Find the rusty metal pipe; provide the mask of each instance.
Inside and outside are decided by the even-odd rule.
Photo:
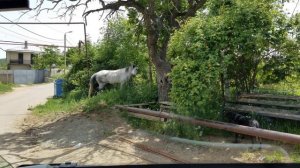
[[[156,111],[131,107],[130,107],[119,105],[114,106],[119,109],[125,110],[129,112],[147,115],[156,117],[172,119],[182,122],[187,123],[194,125],[204,126],[207,127],[223,130],[236,133],[248,135],[256,137],[259,137],[267,139],[280,141],[292,144],[300,144],[300,135],[293,134],[275,131],[257,128],[245,126],[229,123],[200,119],[196,119],[179,115]]]

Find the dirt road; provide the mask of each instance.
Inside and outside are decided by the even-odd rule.
[[[46,102],[46,98],[52,96],[54,92],[53,90],[54,88],[53,83],[48,83],[50,84],[44,84],[28,86],[24,86],[15,88],[13,92],[8,93],[1,95],[0,96],[0,135],[2,134],[9,133],[18,132],[21,130],[16,127],[16,122],[25,118],[29,113],[28,108]]]
[[[134,164],[177,163],[211,163],[264,162],[265,153],[273,152],[264,150],[258,151],[253,151],[225,148],[212,148],[204,146],[198,146],[172,142],[163,136],[152,134],[146,131],[132,128],[123,117],[120,117],[120,111],[112,109],[99,109],[93,113],[76,112],[65,114],[59,113],[52,115],[41,117],[30,115],[26,109],[30,106],[45,102],[46,98],[53,93],[51,84],[19,88],[15,92],[0,96],[0,112],[1,116],[0,127],[0,155],[7,160],[14,166],[33,163],[62,163],[68,161],[75,162],[84,165],[105,165]],[[213,138],[206,141],[224,142],[224,139],[217,140]],[[164,154],[155,153],[161,150]],[[16,126],[16,120],[21,120],[18,124]]]

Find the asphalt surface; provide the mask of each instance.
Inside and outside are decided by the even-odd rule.
[[[18,128],[18,123],[24,119],[30,112],[28,108],[36,106],[36,105],[45,103],[47,100],[47,98],[53,96],[54,92],[54,84],[52,83],[48,83],[46,84],[42,84],[26,86],[23,86],[15,88],[13,92],[11,92],[0,95],[0,134],[11,133],[19,132],[20,130]]]

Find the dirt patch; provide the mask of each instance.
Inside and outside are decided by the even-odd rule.
[[[112,110],[87,114],[81,113],[65,114],[43,117],[30,116],[26,118],[22,124],[22,133],[10,133],[1,135],[0,140],[1,145],[0,154],[3,156],[15,166],[27,163],[59,163],[69,161],[75,162],[81,164],[99,164],[103,165],[122,164],[138,164],[161,163],[178,163],[175,160],[160,154],[151,152],[141,148],[141,145],[166,153],[184,162],[193,163],[226,163],[249,162],[264,162],[264,155],[270,151],[263,150],[259,151],[253,151],[237,149],[223,148],[215,148],[191,145],[181,143],[173,142],[164,136],[154,135],[145,131],[134,129],[128,125],[124,119],[120,117],[118,111]],[[215,141],[222,141],[219,137]],[[133,143],[129,143],[123,140],[128,140]],[[212,136],[208,139],[214,141]]]

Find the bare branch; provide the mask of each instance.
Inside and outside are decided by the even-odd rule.
[[[107,3],[106,4],[104,0],[99,0],[100,4],[101,2],[101,7],[97,9],[89,10],[85,12],[84,12],[83,16],[86,16],[92,13],[97,12],[103,11],[106,10],[111,10],[109,14],[111,15],[112,14],[119,10],[121,6],[128,7],[132,7],[136,9],[138,11],[142,13],[144,13],[145,9],[141,4],[134,0],[121,1],[119,0],[115,2]]]

